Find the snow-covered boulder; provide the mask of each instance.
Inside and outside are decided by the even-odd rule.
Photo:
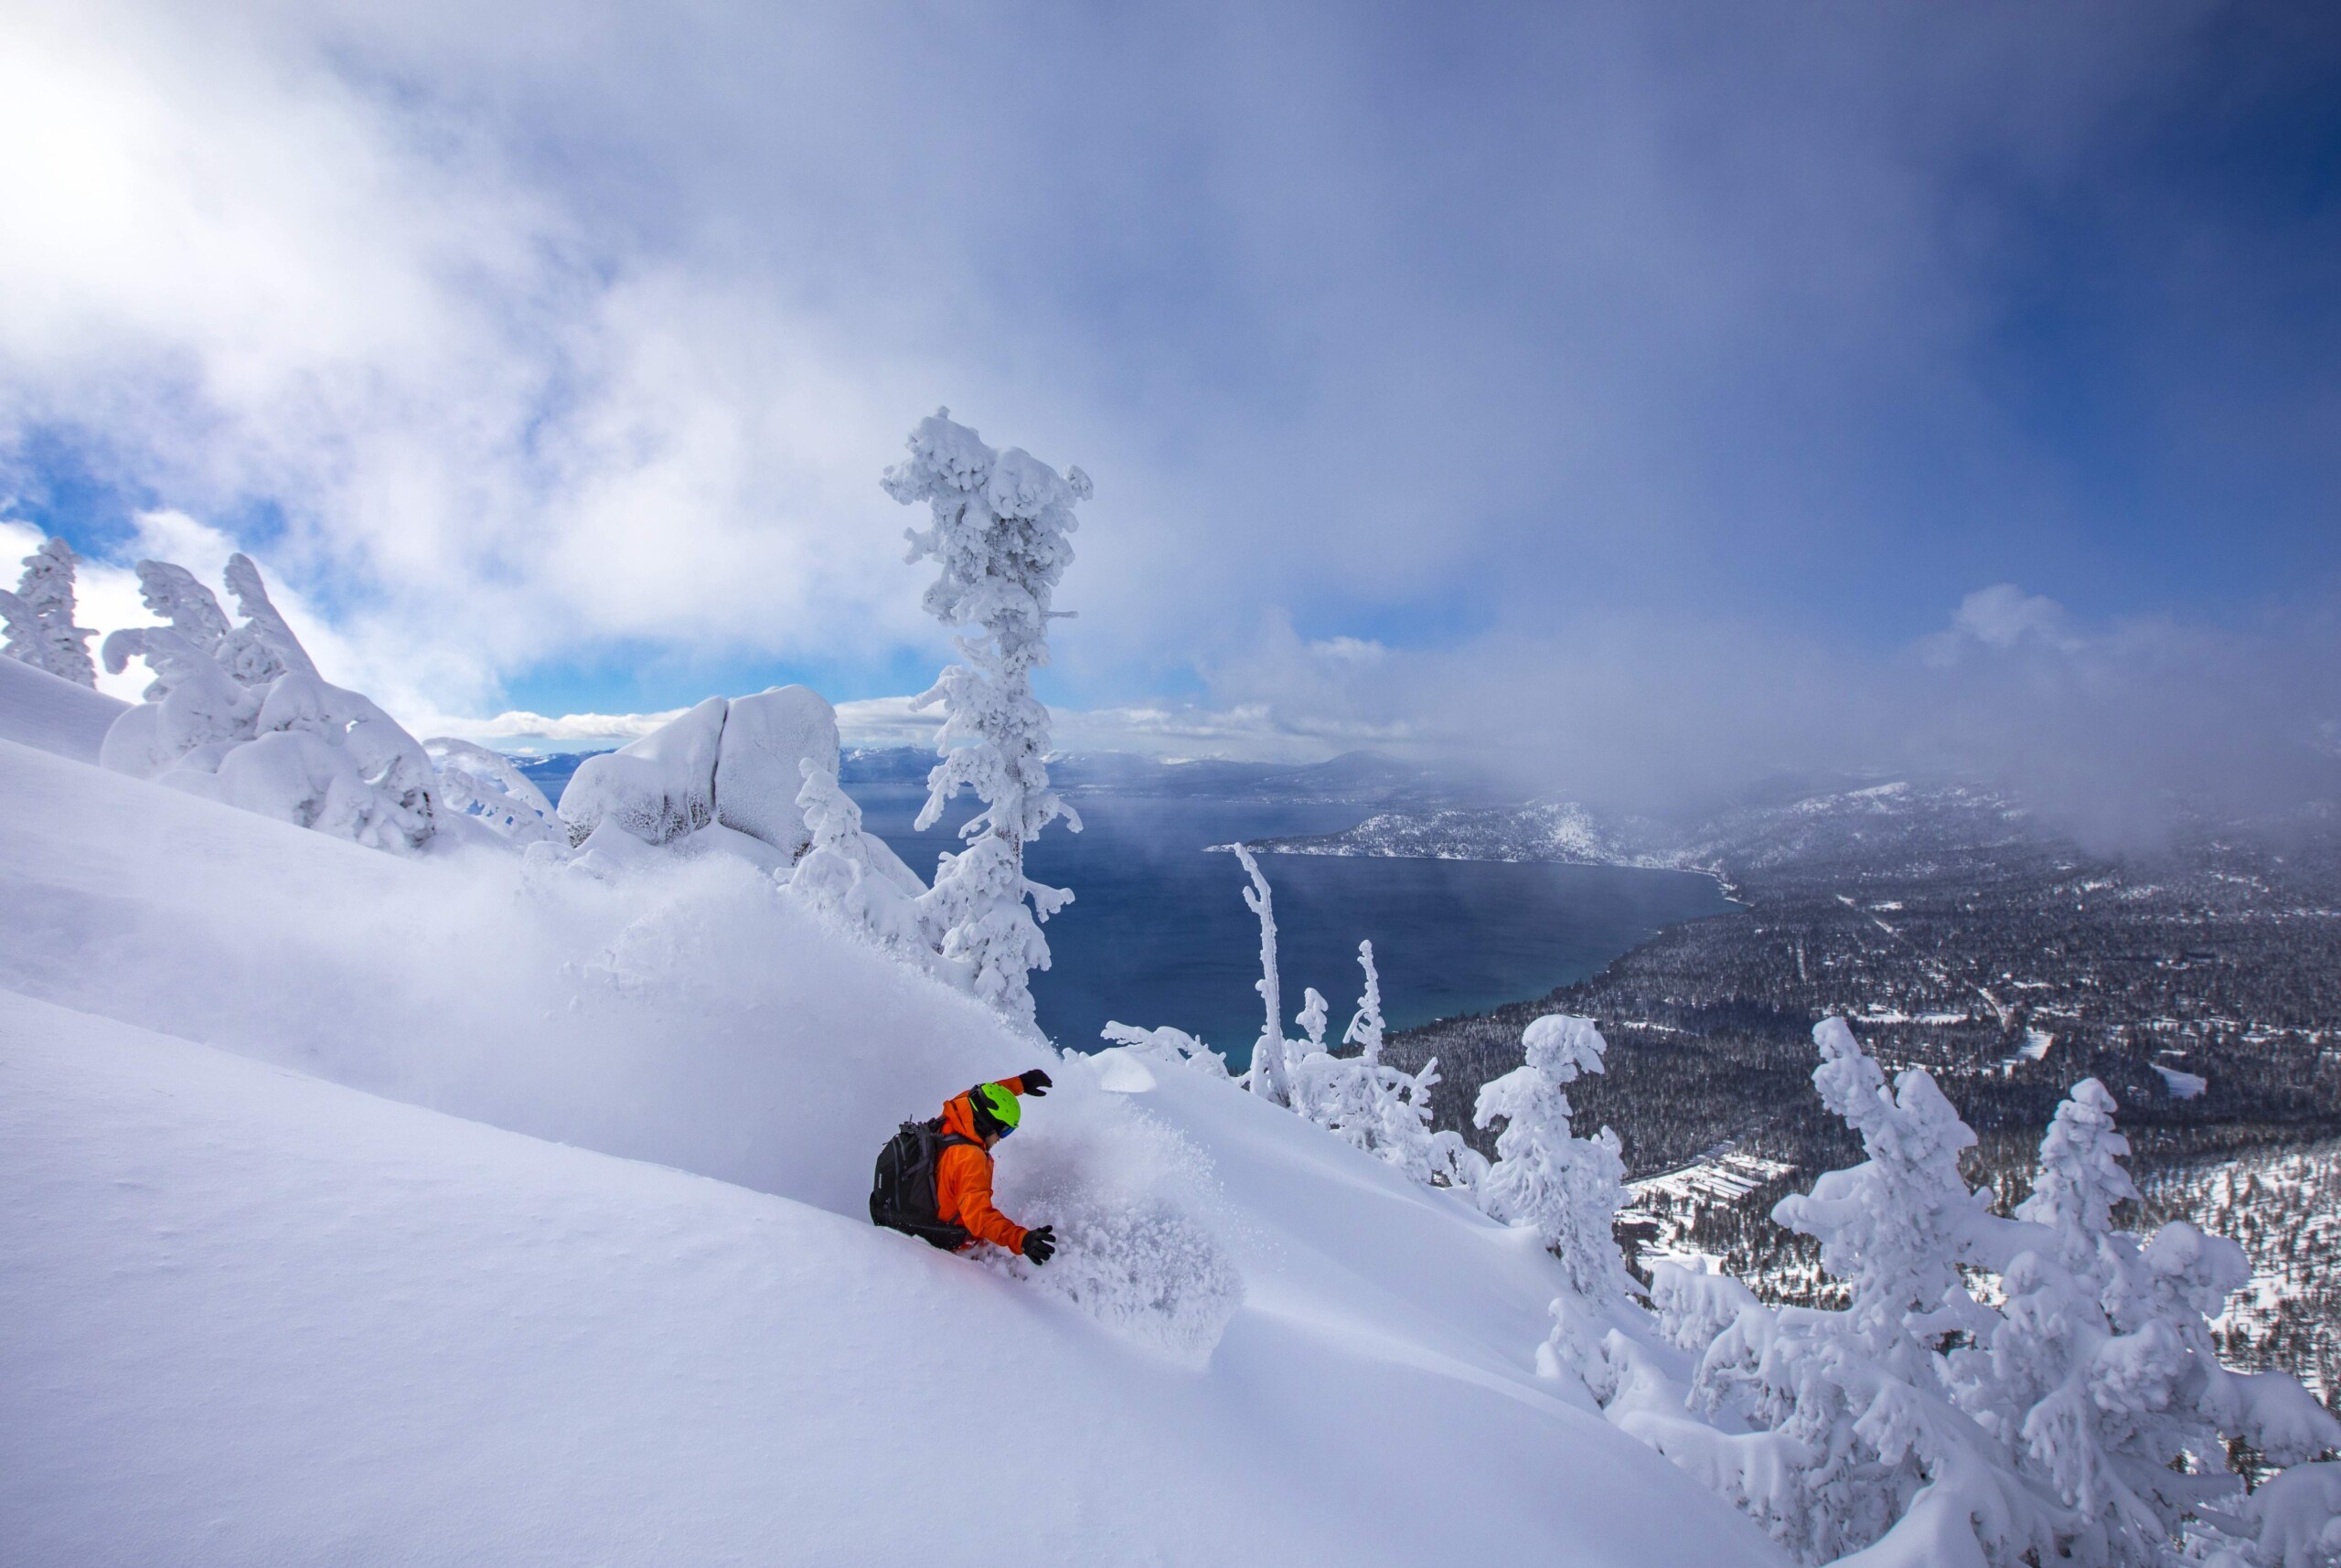
[[[795,861],[812,841],[798,801],[806,762],[834,777],[840,760],[836,712],[823,698],[806,687],[793,684],[731,700],[721,741],[714,781],[715,815],[718,822],[766,842]]]
[[[655,731],[613,752],[584,759],[564,790],[559,807],[573,845],[581,845],[606,822],[645,843],[660,846],[714,821],[714,784],[718,751],[729,708],[725,699],[713,696]]]
[[[98,751],[100,765],[366,845],[402,852],[421,850],[437,831],[432,764],[416,740],[366,696],[326,683],[267,595],[255,565],[241,553],[230,558],[224,579],[244,619],[233,623],[207,588],[181,567],[144,560],[136,567],[147,608],[170,624],[116,631],[102,651],[108,670],[120,674],[134,656],[144,659],[155,676],[143,702],[115,718]]]
[[[647,736],[582,763],[562,795],[558,810],[572,846],[583,847],[591,837],[604,861],[629,859],[628,852],[609,844],[605,826],[646,845],[700,850],[722,848],[774,869],[794,865],[813,841],[798,798],[807,762],[833,777],[839,756],[835,709],[810,688],[791,685],[737,699],[710,698]],[[915,895],[925,887],[889,853],[887,877]]]

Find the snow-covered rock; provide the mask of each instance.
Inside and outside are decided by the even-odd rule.
[[[605,821],[647,845],[662,845],[713,822],[716,764],[729,705],[725,699],[712,696],[656,731],[614,752],[583,759],[564,789],[559,813],[569,827],[572,842],[582,845]]]
[[[787,686],[732,700],[722,738],[714,782],[717,820],[780,849],[792,863],[811,842],[797,799],[807,761],[834,777],[839,763],[839,745],[835,710],[823,698],[804,686]]]
[[[712,848],[735,849],[767,868],[792,866],[812,841],[797,798],[807,761],[834,776],[839,759],[835,711],[821,696],[798,685],[735,699],[710,698],[660,728],[617,751],[584,759],[562,794],[558,811],[572,844],[613,859],[625,856],[602,834],[605,824],[643,843],[699,852]],[[737,837],[765,846],[770,854],[734,841]],[[710,836],[711,824],[730,831]]]

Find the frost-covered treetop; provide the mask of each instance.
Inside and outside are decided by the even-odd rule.
[[[62,538],[52,538],[23,560],[24,573],[15,592],[0,589],[0,624],[5,624],[5,643],[0,643],[0,653],[62,678],[85,686],[95,686],[95,668],[87,645],[95,632],[74,624],[76,555]]]
[[[2058,1106],[2040,1148],[2038,1175],[2032,1192],[2015,1211],[2017,1218],[2055,1231],[2070,1264],[2083,1264],[2095,1251],[2095,1239],[2111,1231],[2111,1212],[2119,1203],[2140,1196],[2122,1162],[2131,1151],[2127,1139],[2113,1129],[2117,1102],[2097,1078],[2080,1080]]]
[[[264,685],[287,673],[315,677],[319,672],[268,595],[256,565],[241,552],[230,556],[222,579],[237,603],[244,624],[226,630],[215,655],[234,678],[248,686]]]
[[[1959,1155],[1977,1140],[1928,1072],[1916,1068],[1901,1072],[1889,1091],[1880,1065],[1865,1052],[1844,1019],[1832,1017],[1817,1024],[1812,1034],[1823,1060],[1812,1077],[1824,1104],[1859,1136],[1868,1159],[1861,1166],[1823,1175],[1809,1194],[1787,1196],[1772,1210],[1775,1222],[1820,1240],[1823,1268],[1853,1285],[1850,1318],[1871,1349],[1906,1374],[1914,1346],[1908,1325],[1911,1315],[1929,1312],[1962,1292],[1956,1264],[1983,1211],[1980,1196],[1967,1187],[1959,1170]]]
[[[1582,1072],[1602,1073],[1606,1042],[1592,1019],[1577,1016],[1555,1014],[1537,1018],[1527,1026],[1523,1036],[1526,1062],[1555,1083],[1563,1084],[1575,1081]]]
[[[930,614],[962,630],[962,647],[1011,677],[1046,660],[1044,631],[1053,592],[1074,557],[1069,537],[1078,525],[1074,507],[1092,495],[1090,479],[1076,466],[1063,475],[1018,448],[994,451],[972,430],[950,421],[947,409],[920,421],[908,439],[910,458],[887,469],[881,481],[887,493],[903,504],[928,503],[934,521],[927,530],[905,529],[911,562],[933,558],[942,569],[922,601]]]

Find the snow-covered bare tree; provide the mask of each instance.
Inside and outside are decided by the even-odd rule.
[[[1344,1032],[1342,1042],[1359,1047],[1360,1060],[1378,1065],[1385,1033],[1377,966],[1371,940],[1360,940],[1358,956],[1363,974],[1363,989],[1357,1007]]]
[[[1363,1151],[1370,1152],[1422,1183],[1469,1186],[1483,1165],[1454,1132],[1432,1133],[1428,1126],[1430,1090],[1438,1081],[1435,1058],[1412,1075],[1380,1060],[1384,1030],[1378,975],[1370,941],[1358,946],[1364,988],[1342,1043],[1358,1047],[1355,1057],[1341,1057],[1322,1049],[1322,1000],[1312,988],[1299,1019],[1311,1048],[1290,1061],[1292,1108]]]
[[[64,679],[94,688],[96,670],[87,645],[95,631],[72,624],[76,610],[75,571],[79,560],[64,539],[53,537],[24,560],[22,579],[14,593],[0,589],[0,624],[5,624],[5,644],[0,644],[0,653]]]
[[[940,570],[923,600],[928,612],[952,629],[965,662],[949,667],[914,707],[941,706],[945,714],[920,828],[933,826],[962,786],[973,790],[983,807],[960,831],[967,848],[941,857],[925,910],[943,933],[942,956],[967,968],[973,991],[1012,1019],[1032,1026],[1029,973],[1050,963],[1048,944],[1038,926],[1073,897],[1024,877],[1023,848],[1059,816],[1078,831],[1080,818],[1050,786],[1044,763],[1050,734],[1047,709],[1032,693],[1031,671],[1047,662],[1052,595],[1071,559],[1075,505],[1091,495],[1090,480],[1076,466],[1062,475],[1018,448],[996,451],[943,411],[921,421],[908,438],[910,457],[884,472],[882,485],[900,504],[929,506],[932,526],[908,531],[911,562],[932,559]]]
[[[1324,999],[1312,988],[1305,989],[1305,1006],[1297,1019],[1309,1041],[1309,1049],[1292,1061],[1292,1105],[1296,1112],[1325,1127],[1360,1150],[1374,1150],[1378,1120],[1374,1089],[1379,1065],[1380,1030],[1378,995],[1370,964],[1371,944],[1362,944],[1374,1013],[1371,1049],[1353,1058],[1337,1057],[1325,1050],[1323,1040],[1326,1015]],[[1354,1043],[1361,1026],[1354,1019],[1344,1037],[1344,1043]]]
[[[1295,1019],[1295,1022],[1302,1030],[1309,1051],[1320,1054],[1325,1051],[1325,1029],[1330,1018],[1329,1005],[1324,997],[1312,987],[1304,987],[1304,1007]]]
[[[1252,1092],[1280,1104],[1291,1104],[1291,1076],[1288,1049],[1282,1028],[1280,979],[1277,960],[1277,934],[1271,888],[1249,849],[1239,843],[1232,848],[1251,882],[1243,891],[1244,900],[1259,923],[1262,977],[1254,984],[1264,1003],[1264,1026],[1254,1049],[1251,1067],[1242,1080]]]

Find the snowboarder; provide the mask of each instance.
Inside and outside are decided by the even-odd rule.
[[[992,1201],[993,1162],[989,1149],[1021,1124],[1020,1094],[1043,1097],[1053,1081],[1037,1068],[1008,1079],[979,1084],[946,1102],[939,1117],[925,1124],[905,1123],[880,1154],[870,1207],[873,1222],[906,1232],[948,1250],[965,1251],[978,1241],[986,1241],[1044,1265],[1056,1249],[1052,1225],[1023,1228],[999,1212]]]

